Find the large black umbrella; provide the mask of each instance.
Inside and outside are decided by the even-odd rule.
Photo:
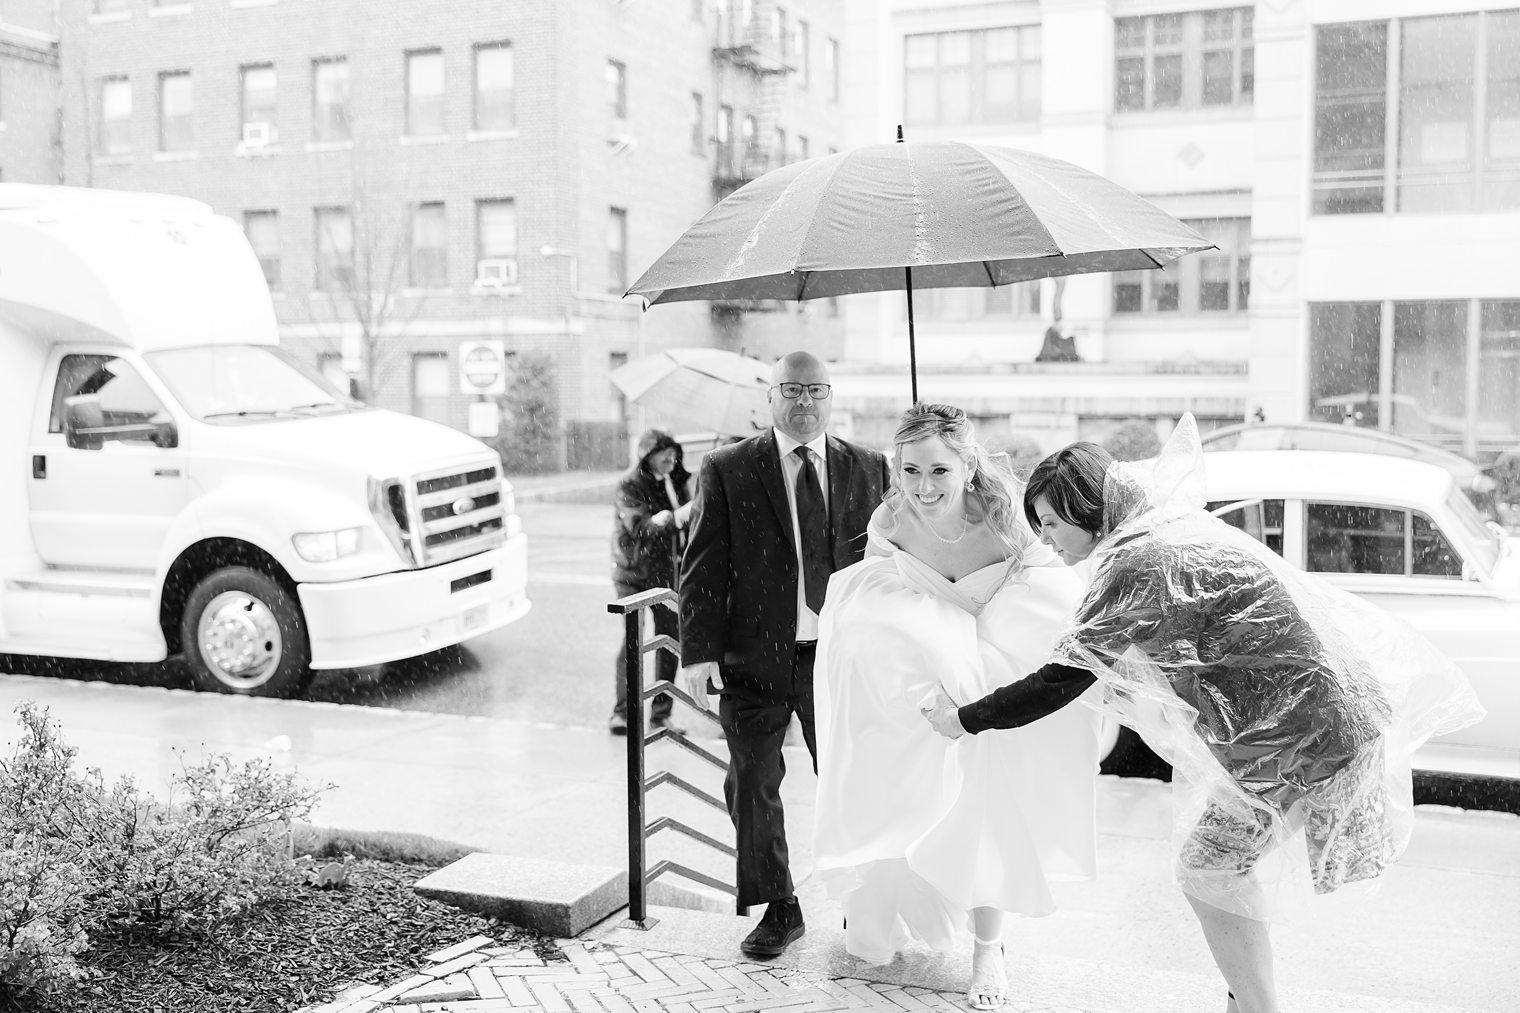
[[[899,288],[908,292],[910,359],[914,401],[917,395],[912,289],[995,286],[1070,274],[1162,268],[1185,254],[1213,247],[1206,238],[1149,202],[1101,176],[1055,158],[1021,150],[950,140],[880,144],[789,165],[764,175],[722,200],[675,241],[629,290],[653,304],[698,299],[810,299]]]

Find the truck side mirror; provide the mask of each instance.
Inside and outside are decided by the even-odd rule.
[[[104,418],[98,394],[68,396],[64,401],[64,430],[67,446],[74,449],[99,450],[103,445]]]

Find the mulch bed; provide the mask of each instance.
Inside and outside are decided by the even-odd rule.
[[[564,960],[550,938],[416,896],[411,885],[433,870],[432,866],[360,859],[352,864],[346,885],[324,889],[307,887],[293,900],[263,904],[205,937],[163,938],[139,933],[94,938],[92,948],[80,956],[89,977],[62,995],[0,1000],[0,1010],[16,1013],[181,1013],[185,1011],[237,1010],[241,1013],[285,1013],[328,1001],[339,990],[358,981],[386,986],[415,974],[430,953],[481,934],[508,946],[531,947],[545,960]]]

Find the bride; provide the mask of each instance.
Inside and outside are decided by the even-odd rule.
[[[977,1010],[995,1010],[1006,1002],[1007,977],[1000,935],[1004,912],[1043,916],[1054,910],[1050,881],[1094,876],[1097,715],[1079,706],[1005,736],[966,737],[953,743],[936,735],[919,714],[941,684],[956,701],[973,701],[1042,663],[1081,596],[1081,581],[1035,538],[1023,517],[1017,484],[1003,457],[994,461],[976,441],[968,415],[951,405],[919,404],[905,412],[896,431],[893,487],[870,521],[866,559],[833,575],[821,617],[815,685],[819,775],[815,854],[820,877],[844,908],[847,951],[871,963],[886,963],[913,938],[943,952],[963,944],[966,927],[974,932],[969,1003]]]

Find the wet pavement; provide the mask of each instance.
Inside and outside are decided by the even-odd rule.
[[[0,679],[0,709],[30,698],[49,707],[84,765],[99,766],[107,777],[131,773],[147,791],[161,794],[180,765],[174,750],[225,752],[237,759],[263,755],[317,783],[332,783],[313,819],[338,828],[418,832],[495,853],[595,865],[626,864],[624,741],[597,729],[295,701],[260,700],[22,676]],[[1520,977],[1520,816],[1420,807],[1412,848],[1372,897],[1340,893],[1316,902],[1311,915],[1274,933],[1285,1010],[1514,1011]],[[1223,1008],[1220,981],[1184,901],[1170,881],[1169,788],[1156,782],[1100,777],[1099,880],[1061,885],[1058,912],[1047,919],[1012,919],[1004,932],[1020,1010],[1061,1009],[1107,1013]],[[783,792],[796,877],[810,930],[756,986],[804,1005],[824,999],[791,991],[807,980],[841,979],[903,985],[894,1006],[917,1013],[937,1006],[909,988],[944,992],[953,1006],[966,960],[914,951],[886,968],[864,968],[841,953],[838,911],[811,876],[812,777],[803,753],[794,750]],[[660,909],[656,927],[633,936],[609,922],[588,934],[653,959],[661,953],[743,965],[736,946],[751,921],[722,914]],[[722,1006],[740,1013],[762,1008],[736,996],[709,996],[701,1002],[622,994],[609,977],[605,992],[563,993],[560,1002],[523,1003],[522,1013],[628,1013],[618,998],[642,1013],[693,1013]],[[664,787],[651,794],[651,815],[674,815],[724,840],[727,819]],[[651,857],[672,859],[727,879],[727,864],[685,839],[662,833],[650,842]],[[651,748],[650,763],[717,790],[715,771],[664,742]],[[518,1003],[477,996],[417,1009],[518,1009]],[[8,721],[0,737],[13,740],[15,727]]]

